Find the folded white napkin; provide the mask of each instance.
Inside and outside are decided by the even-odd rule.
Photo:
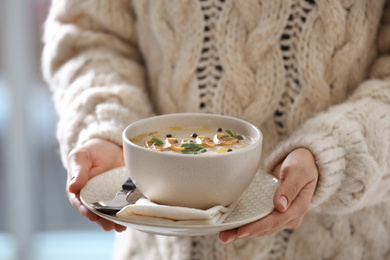
[[[118,217],[125,218],[137,221],[144,221],[156,223],[168,224],[170,223],[188,225],[203,225],[218,224],[222,223],[228,216],[237,204],[239,200],[226,207],[219,205],[206,210],[191,208],[164,205],[156,204],[145,198],[140,198],[135,203],[125,207],[120,212],[116,213]]]

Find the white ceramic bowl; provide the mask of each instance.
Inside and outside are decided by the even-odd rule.
[[[161,204],[206,209],[216,205],[228,205],[240,197],[252,181],[259,166],[261,154],[263,137],[259,129],[247,122],[239,119],[220,115],[192,113],[185,113],[181,114],[171,114],[146,118],[129,125],[123,132],[123,147],[126,167],[130,176],[139,190],[152,201]],[[154,151],[137,145],[130,140],[142,134],[153,132],[160,129],[173,126],[198,127],[207,126],[225,129],[232,129],[241,134],[252,139],[253,143],[244,148],[227,153],[201,154],[185,154]]]

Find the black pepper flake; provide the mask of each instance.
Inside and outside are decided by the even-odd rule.
[[[191,137],[196,138],[198,135],[195,133],[194,132],[191,136]]]
[[[218,128],[217,132],[218,130],[218,132],[222,132],[222,128]]]
[[[227,151],[228,152],[232,152],[233,150],[229,148]]]
[[[171,138],[173,136],[170,134],[166,134],[167,139],[168,138]]]

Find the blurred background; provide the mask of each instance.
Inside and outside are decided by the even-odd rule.
[[[79,215],[66,198],[65,191],[66,172],[60,162],[57,142],[55,137],[56,117],[49,90],[43,81],[40,70],[41,40],[43,24],[50,6],[50,0],[0,0],[0,260],[29,260],[110,259],[113,247],[114,233],[104,231]]]

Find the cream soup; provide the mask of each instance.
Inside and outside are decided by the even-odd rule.
[[[234,129],[228,129],[205,127],[170,127],[142,134],[130,140],[134,143],[145,148],[163,152],[173,152],[187,154],[201,154],[220,153],[233,152],[243,148],[253,143],[252,139],[234,131]]]

